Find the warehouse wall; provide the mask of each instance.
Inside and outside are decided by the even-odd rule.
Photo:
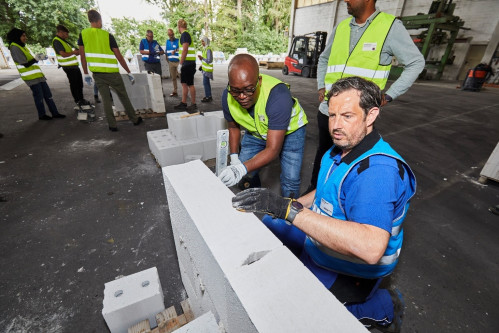
[[[456,79],[464,67],[472,67],[477,64],[468,61],[467,54],[469,49],[484,49],[476,46],[488,45],[492,38],[496,42],[492,37],[499,20],[499,0],[454,0],[456,7],[454,14],[465,21],[465,27],[472,30],[461,30],[458,36],[462,41],[461,45],[457,43],[454,49],[456,58],[454,64],[446,67],[443,79]],[[294,15],[293,34],[300,35],[316,31],[326,31],[330,34],[333,28],[342,20],[348,17],[346,6],[343,0],[335,0],[330,2],[296,8]],[[377,5],[380,10],[398,16],[408,16],[420,13],[426,14],[433,0],[378,0]],[[436,58],[443,51],[444,47],[439,47],[432,51],[429,57]],[[418,31],[411,30],[410,35],[417,35]],[[474,54],[473,59],[478,56]]]

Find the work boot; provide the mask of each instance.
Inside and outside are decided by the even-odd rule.
[[[174,106],[174,109],[177,110],[185,110],[183,111],[187,110],[187,106],[188,107],[186,103],[180,102],[178,105]]]
[[[186,108],[186,111],[191,114],[197,112],[197,104],[192,104]]]
[[[137,120],[138,121],[134,123],[134,126],[140,125],[143,121],[142,117],[138,117]]]

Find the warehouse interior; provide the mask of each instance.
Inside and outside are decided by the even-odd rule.
[[[118,122],[119,132],[109,132],[101,103],[96,106],[97,121],[90,123],[80,121],[75,117],[66,74],[54,67],[47,66],[43,68],[59,108],[68,118],[47,122],[38,121],[29,88],[23,84],[9,90],[1,88],[20,77],[16,69],[0,69],[0,183],[0,330],[4,332],[109,332],[102,313],[104,283],[157,266],[166,307],[173,306],[181,313],[180,305],[188,296],[180,275],[163,175],[148,145],[147,132],[169,128],[165,117],[148,118],[138,127],[127,121]],[[498,282],[499,262],[494,253],[499,253],[499,216],[492,214],[488,208],[499,204],[499,183],[492,179],[480,180],[481,172],[499,141],[499,89],[497,82],[499,59],[499,2],[492,0],[469,1],[454,0],[453,14],[463,22],[440,77],[436,79],[437,68],[432,67],[405,94],[383,108],[375,128],[404,157],[416,175],[418,186],[404,225],[404,245],[398,266],[386,283],[397,287],[405,297],[404,332],[499,332]],[[281,69],[262,69],[261,73],[270,75],[290,84],[292,93],[301,103],[309,119],[303,165],[301,190],[305,191],[308,185],[318,140],[316,114],[319,106],[316,79],[282,74]],[[289,38],[317,31],[331,31],[336,24],[347,17],[344,1],[292,0]],[[381,10],[402,17],[429,14],[432,0],[378,0],[377,5]],[[206,113],[221,110],[221,95],[227,84],[227,64],[218,64],[214,66],[213,103],[199,103],[200,110]],[[467,72],[480,63],[489,63],[494,73],[479,92],[461,90]],[[279,162],[275,161],[261,172],[263,186],[279,191]],[[445,53],[448,39],[443,38],[429,49],[427,61],[440,61]],[[166,114],[174,113],[178,98],[165,95]],[[171,91],[171,82],[163,79],[163,91]],[[409,32],[416,39],[425,29],[414,29]],[[195,85],[202,90],[202,77],[195,75]],[[91,97],[93,88],[85,86],[84,94]],[[214,172],[213,161],[206,165]]]

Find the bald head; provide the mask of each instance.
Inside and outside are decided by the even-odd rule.
[[[231,94],[239,103],[242,107],[247,109],[256,103],[259,95],[259,91],[258,87],[261,79],[259,76],[259,66],[255,58],[247,54],[240,54],[233,57],[229,64],[228,70],[229,86],[231,90]],[[241,92],[238,94],[232,94],[235,92]]]

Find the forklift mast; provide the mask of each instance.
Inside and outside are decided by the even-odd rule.
[[[294,37],[292,43],[289,53],[285,60],[285,64],[282,70],[284,75],[288,75],[288,73],[292,73],[306,77],[316,77],[318,60],[325,47],[327,35],[327,32],[318,31],[316,32]]]

